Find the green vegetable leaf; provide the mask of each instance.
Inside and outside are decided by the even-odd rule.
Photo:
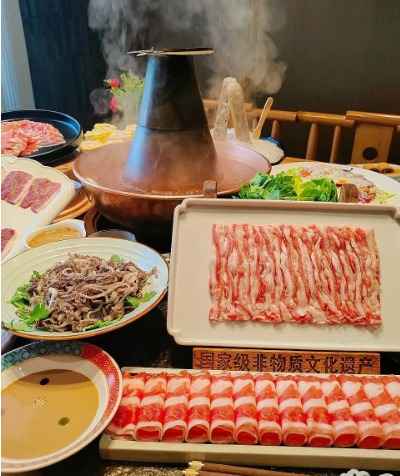
[[[32,324],[37,320],[39,320],[47,318],[51,313],[51,311],[47,311],[44,303],[39,303],[41,304],[35,304],[29,314],[29,318],[25,321],[27,322],[25,323]]]
[[[138,298],[130,296],[129,295],[126,299],[131,306],[135,309],[140,306],[140,304],[150,301],[157,293],[156,291],[152,291],[152,292],[145,293],[143,297],[142,298]]]
[[[113,255],[112,254],[111,259],[115,264],[119,265],[123,264],[125,260],[117,255]]]
[[[29,294],[26,290],[29,288],[30,284],[28,283],[17,288],[16,292],[15,293],[12,297],[9,302],[10,303],[15,307],[19,308],[24,307],[28,304],[29,304],[30,295]]]
[[[250,180],[249,184],[242,184],[238,196],[243,199],[258,199],[281,200],[320,201],[331,201],[336,202],[338,198],[336,185],[332,179],[324,178],[318,178],[309,180],[305,180],[297,173],[302,168],[293,168],[286,172],[281,172],[275,176],[262,173],[258,173]]]
[[[123,318],[120,316],[115,319],[110,321],[98,321],[94,323],[89,326],[82,328],[82,332],[83,332],[94,329],[101,328],[114,324]]]

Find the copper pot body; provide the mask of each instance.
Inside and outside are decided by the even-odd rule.
[[[82,184],[99,212],[111,221],[137,234],[139,238],[151,234],[166,235],[171,234],[174,208],[186,198],[202,197],[203,193],[180,193],[179,189],[169,194],[152,194],[134,191],[130,187],[130,183],[123,180],[123,172],[130,145],[129,141],[107,145],[81,154],[74,163],[73,170],[75,175]],[[270,173],[271,165],[266,157],[250,149],[236,145],[217,141],[215,145],[219,166],[222,171],[221,179],[217,184],[218,196],[230,197],[236,194],[240,189],[241,184],[247,182],[258,172]]]

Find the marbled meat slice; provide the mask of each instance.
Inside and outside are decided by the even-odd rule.
[[[317,377],[311,376],[297,375],[296,380],[306,418],[306,422],[309,432],[308,445],[312,447],[330,447],[333,443],[334,435],[334,431],[330,421],[327,405],[325,400],[320,381]]]
[[[8,173],[5,177],[2,183],[1,192],[1,198],[7,202],[13,204],[17,204],[22,200],[26,193],[29,188],[33,178],[32,174],[22,171],[16,170]]]
[[[351,409],[352,415],[359,428],[360,434],[357,444],[360,448],[369,449],[376,449],[381,447],[384,438],[383,429],[365,392],[360,378],[350,375],[343,375],[338,376],[342,389],[345,394]]]
[[[378,249],[373,230],[343,226],[290,225],[214,224],[212,228],[212,239],[213,243],[209,287],[213,302],[209,312],[209,321],[231,320],[238,321],[249,320],[273,323],[288,322],[302,324],[306,323],[323,325],[344,324],[359,326],[379,327],[382,323],[380,312],[380,270]]]
[[[161,440],[167,442],[183,442],[187,431],[187,422],[188,402],[190,387],[190,374],[186,371],[182,371],[181,373],[177,374],[168,375],[167,387],[164,408],[164,414],[163,427],[161,435]]]
[[[11,228],[2,228],[1,231],[1,258],[3,259],[10,251],[15,240],[16,236],[16,230]]]
[[[306,444],[308,440],[308,436],[309,432],[306,423],[306,419],[296,381],[294,376],[290,376],[278,375],[275,380],[276,389],[278,397],[279,409],[281,417],[282,434],[283,438],[283,443],[288,446],[302,446]]]
[[[188,408],[188,423],[185,441],[189,443],[203,443],[208,442],[208,437],[210,426],[210,417],[211,411],[210,404],[211,378],[208,372],[204,371],[196,374],[192,374],[189,397]]]
[[[235,429],[234,438],[236,443],[246,445],[253,445],[258,443],[258,430],[257,413],[255,391],[254,380],[250,373],[238,375],[233,377],[233,393],[235,416]]]
[[[136,441],[147,441],[156,442],[160,441],[163,422],[163,415],[167,384],[167,376],[164,372],[160,374],[148,374],[146,378],[138,419],[136,427]]]
[[[28,208],[30,207],[33,212],[38,213],[58,194],[61,189],[61,184],[57,182],[54,182],[46,178],[35,178],[32,183],[27,193],[23,199],[21,203],[21,208]]]
[[[136,426],[139,413],[140,404],[142,399],[146,374],[143,372],[136,375],[132,375],[126,372],[122,372],[123,386],[123,392],[121,401],[116,413],[106,429],[105,433],[110,435],[113,439],[134,440],[136,436]]]
[[[212,375],[211,380],[211,421],[209,439],[211,443],[225,444],[234,443],[235,421],[235,415],[233,399],[233,387],[232,378],[228,371],[220,374]]]
[[[255,391],[257,406],[257,414],[259,434],[259,441],[261,445],[277,446],[281,444],[282,440],[282,430],[280,422],[280,417],[277,394],[274,381],[271,375],[267,373],[262,373],[255,377]]]
[[[389,449],[400,449],[400,412],[396,405],[393,401],[385,387],[384,383],[377,377],[367,376],[369,377],[362,377],[363,388],[369,399],[374,409],[375,414],[382,426],[384,437],[382,447]]]
[[[339,447],[351,447],[355,445],[359,437],[359,429],[353,418],[349,404],[337,378],[333,374],[328,377],[321,380],[321,387],[324,394],[332,426],[334,430],[334,446]]]
[[[51,124],[28,120],[21,120],[19,121],[8,121],[2,123],[2,153],[11,153],[18,156],[21,155],[26,156],[36,152],[39,148],[60,145],[66,143],[65,139],[58,129]]]

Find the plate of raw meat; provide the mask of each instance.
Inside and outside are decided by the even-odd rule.
[[[32,159],[18,158],[12,155],[2,155],[1,162],[2,181],[1,186],[1,214],[2,218],[1,241],[2,262],[23,251],[24,251],[23,241],[26,235],[37,228],[44,226],[52,222],[74,197],[81,187],[79,183],[71,180],[61,172],[53,168],[45,166]]]
[[[167,326],[170,333],[180,345],[255,348],[370,351],[399,352],[400,346],[397,332],[398,324],[398,284],[400,279],[400,216],[398,207],[385,205],[275,201],[264,200],[186,199],[175,210],[171,257],[171,277],[169,291]]]
[[[82,129],[77,120],[66,114],[53,111],[36,109],[38,110],[19,110],[6,112],[1,115],[1,154],[11,154],[18,157],[32,158],[44,164],[49,164],[57,161],[73,153],[81,143],[83,136]]]

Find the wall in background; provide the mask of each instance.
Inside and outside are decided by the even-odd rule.
[[[37,109],[50,109],[70,114],[80,122],[84,130],[89,130],[98,119],[94,116],[89,97],[91,91],[100,86],[105,76],[105,67],[100,50],[100,43],[97,35],[89,29],[87,16],[88,0],[19,0],[25,35],[35,101]]]
[[[400,1],[394,0],[271,0],[271,5],[277,2],[286,13],[286,25],[271,36],[280,51],[279,59],[288,65],[282,88],[274,97],[274,109],[328,112],[342,114],[351,110],[400,114]],[[101,87],[105,74],[105,66],[101,55],[99,37],[89,29],[87,14],[88,0],[19,0],[24,27],[35,98],[37,108],[55,109],[75,116],[86,131],[99,118],[94,115],[89,96],[94,89]],[[288,155],[304,157],[308,130],[307,125],[295,124],[283,128],[282,137]],[[155,11],[153,21],[146,22],[150,31],[146,37],[149,41],[162,37],[160,30],[165,29],[175,46],[179,46],[179,33],[167,31],[169,25],[163,24],[162,12]],[[320,159],[327,159],[333,130],[321,130]],[[341,154],[343,161],[350,159],[353,135],[351,131],[345,129]],[[184,39],[182,46],[195,45],[203,16],[198,15],[199,28],[180,33]],[[400,134],[394,136],[390,161],[400,164]],[[198,58],[196,62],[201,86],[204,86],[207,73],[205,60]],[[259,94],[252,101],[261,108],[266,98],[266,94]],[[252,8],[256,8],[260,0],[244,0]],[[249,24],[249,42],[253,26]],[[112,1],[123,4],[123,0]]]

